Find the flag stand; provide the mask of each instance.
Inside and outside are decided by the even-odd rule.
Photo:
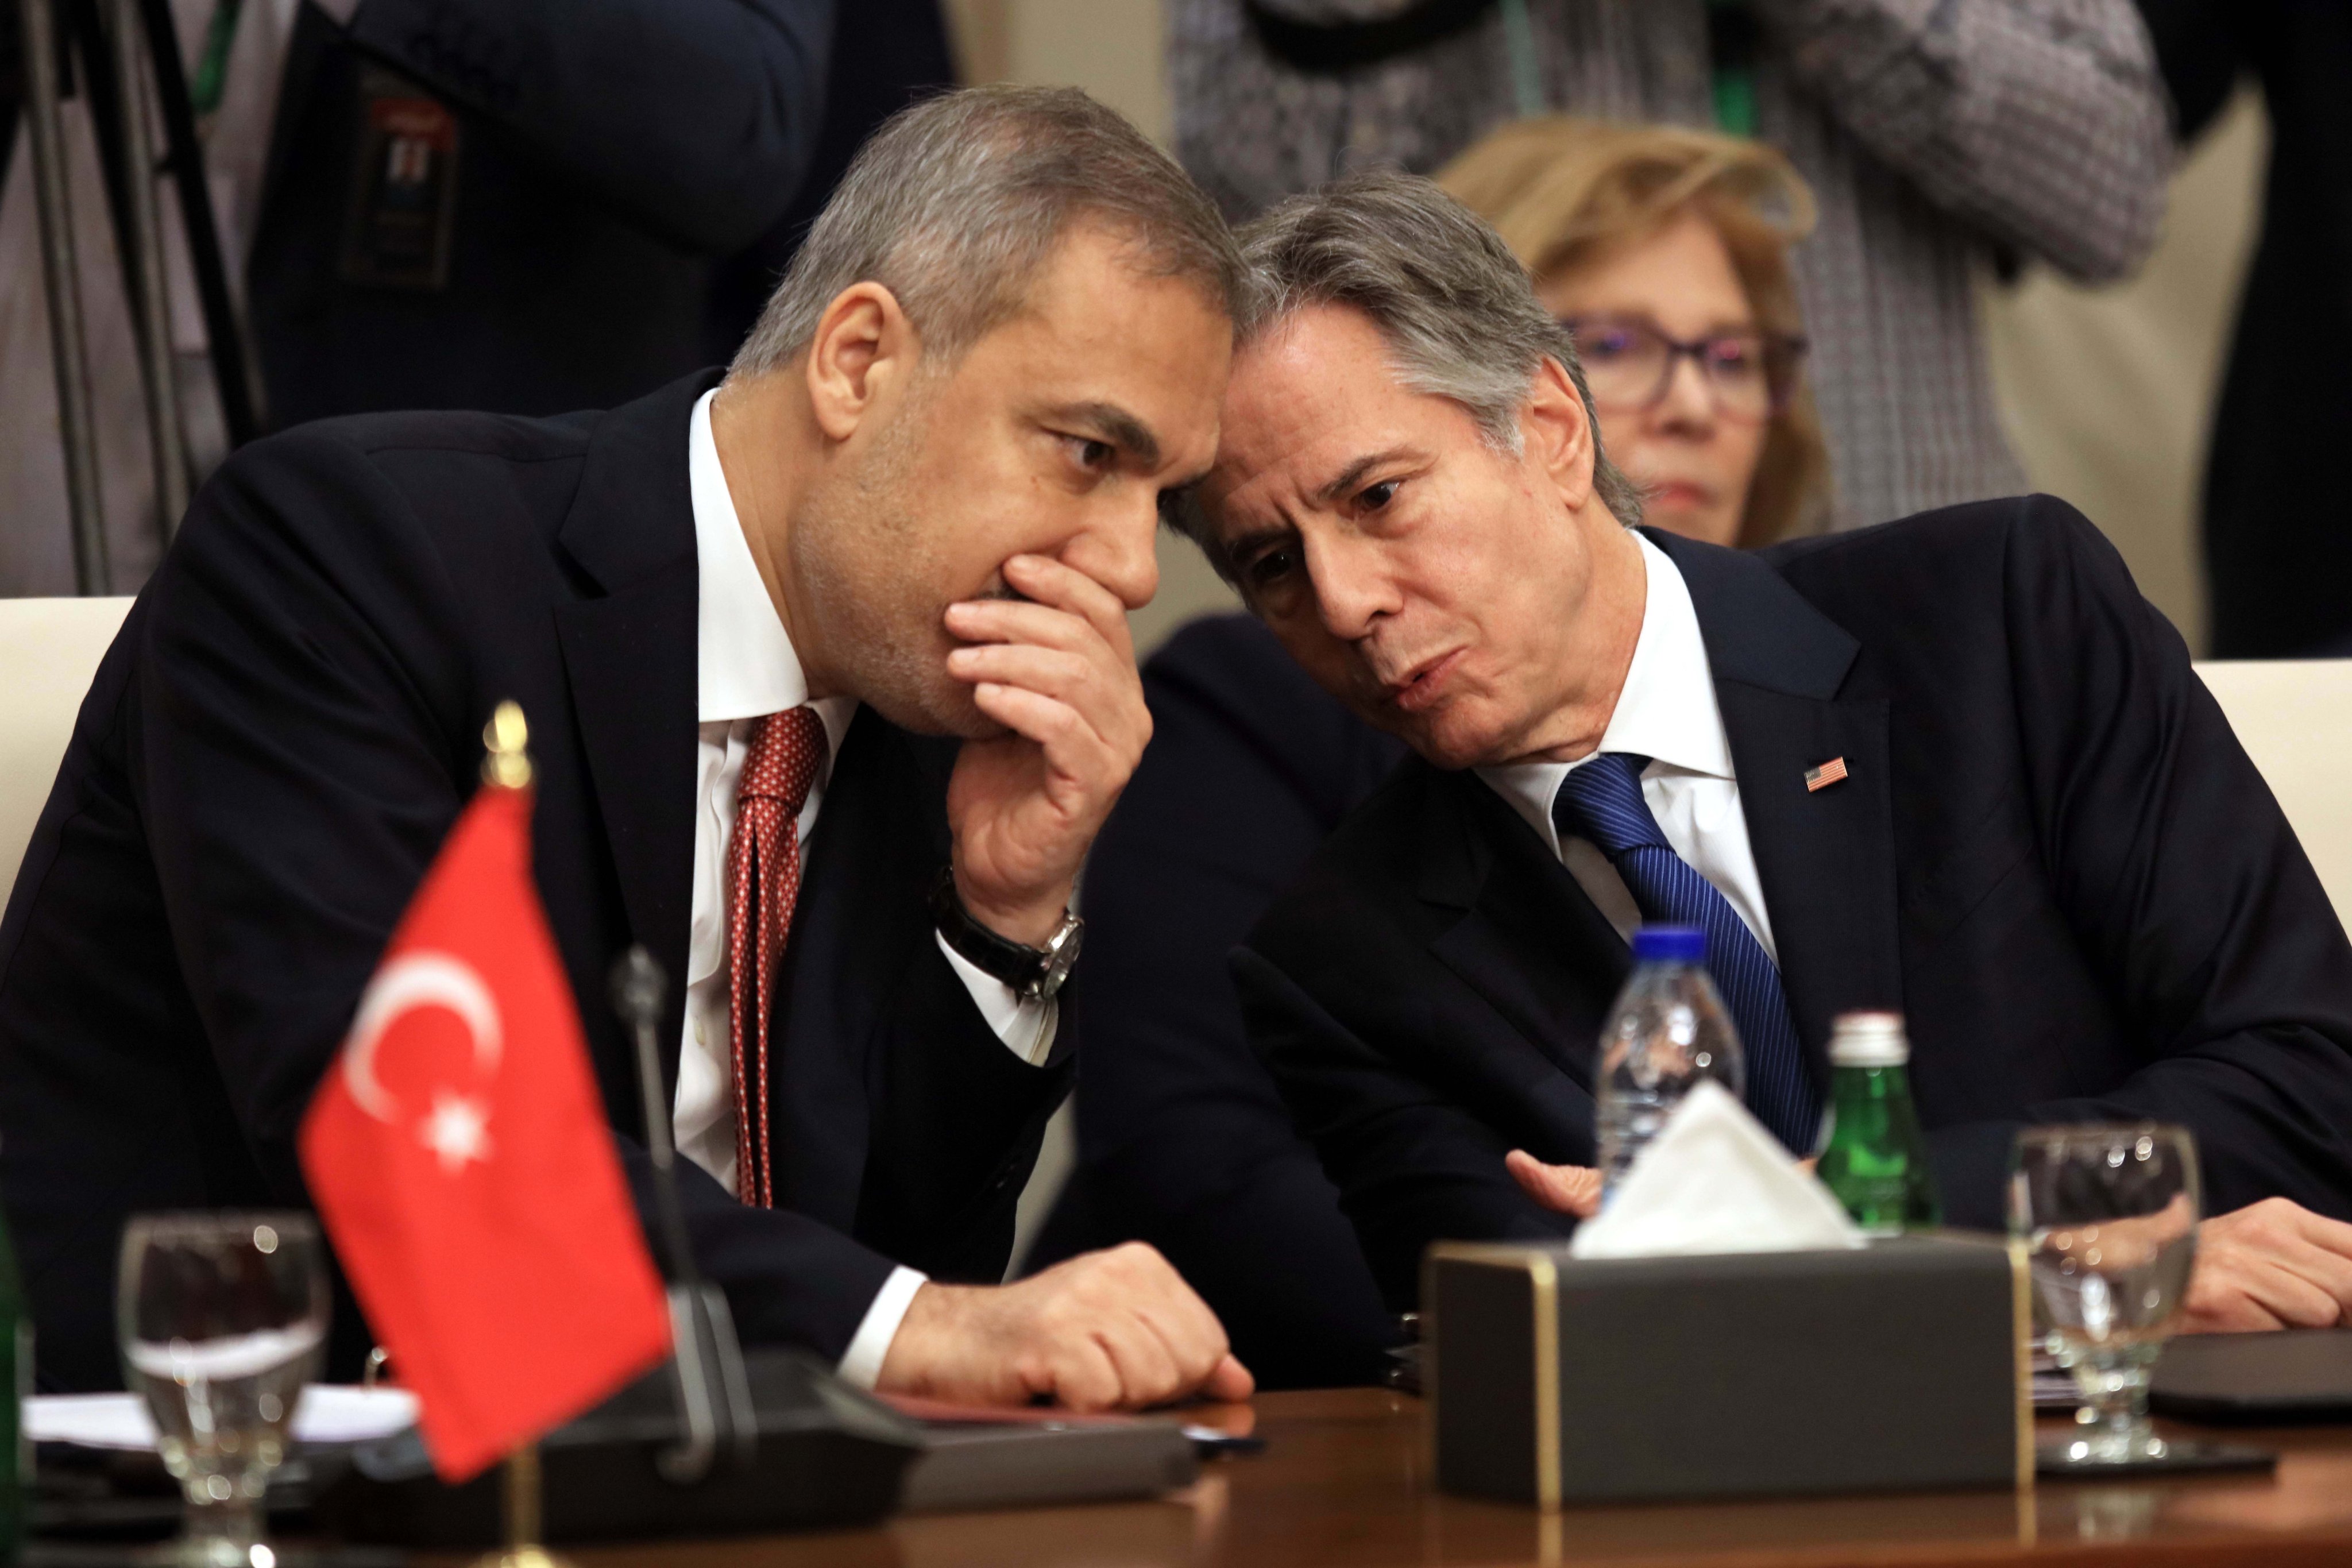
[[[502,1489],[507,1543],[504,1551],[486,1553],[477,1559],[473,1568],[573,1568],[567,1560],[547,1551],[539,1540],[542,1525],[542,1479],[540,1450],[536,1441],[516,1447],[505,1461]],[[511,700],[499,702],[484,731],[485,756],[481,770],[486,784],[510,789],[526,788],[532,780],[527,752],[528,730],[520,707]]]
[[[522,1444],[509,1456],[503,1467],[503,1502],[507,1542],[505,1550],[485,1553],[476,1559],[473,1568],[574,1568],[569,1560],[548,1551],[541,1542],[542,1479],[539,1447],[535,1442]]]

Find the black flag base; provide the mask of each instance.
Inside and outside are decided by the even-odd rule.
[[[789,1350],[757,1350],[743,1356],[757,1437],[750,1465],[719,1464],[693,1485],[669,1479],[664,1459],[689,1438],[671,1367],[664,1364],[597,1408],[548,1434],[537,1447],[540,1513],[529,1532],[535,1555],[528,1563],[505,1552],[486,1556],[476,1568],[550,1568],[551,1559],[536,1544],[714,1536],[813,1528],[846,1528],[878,1522],[898,1504],[903,1474],[925,1447],[920,1427],[838,1380],[810,1357]],[[512,1535],[502,1502],[511,1474],[488,1473],[454,1489],[438,1481],[418,1432],[411,1430],[351,1449],[347,1467],[320,1478],[313,1517],[327,1534],[341,1540],[445,1550],[490,1547]]]

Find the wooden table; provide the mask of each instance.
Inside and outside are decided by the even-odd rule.
[[[2032,1494],[1958,1493],[1820,1500],[1570,1510],[1556,1514],[1438,1496],[1429,1489],[1420,1401],[1370,1389],[1273,1394],[1210,1414],[1210,1421],[1265,1437],[1265,1453],[1212,1463],[1198,1486],[1160,1501],[905,1519],[880,1530],[667,1546],[572,1551],[579,1568],[1123,1568],[1429,1564],[1706,1564],[1738,1568],[1930,1568],[2021,1562],[2285,1567],[2352,1564],[2352,1427],[2243,1434],[2284,1454],[2276,1473],[2119,1483],[2043,1482]]]

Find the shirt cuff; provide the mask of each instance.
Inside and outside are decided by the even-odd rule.
[[[1020,999],[1009,985],[977,967],[948,945],[944,938],[934,934],[940,951],[965,985],[982,1016],[1006,1047],[1023,1061],[1040,1066],[1052,1048],[1057,1017],[1057,1004],[1052,999]]]
[[[836,1368],[836,1373],[844,1382],[870,1392],[877,1383],[890,1345],[919,1289],[928,1281],[927,1275],[901,1265],[896,1268],[874,1300]]]

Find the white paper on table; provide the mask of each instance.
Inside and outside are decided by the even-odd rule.
[[[1862,1247],[1866,1240],[1829,1190],[1800,1166],[1733,1094],[1711,1079],[1692,1089],[1631,1167],[1601,1215],[1580,1225],[1570,1242],[1570,1257],[1582,1258],[1708,1255]]]
[[[24,1406],[24,1429],[27,1441],[65,1442],[90,1447],[152,1451],[156,1447],[156,1433],[142,1396],[127,1393],[32,1396]],[[404,1389],[316,1384],[306,1386],[291,1426],[296,1441],[328,1443],[364,1441],[391,1435],[415,1424],[417,1409],[415,1394]]]

